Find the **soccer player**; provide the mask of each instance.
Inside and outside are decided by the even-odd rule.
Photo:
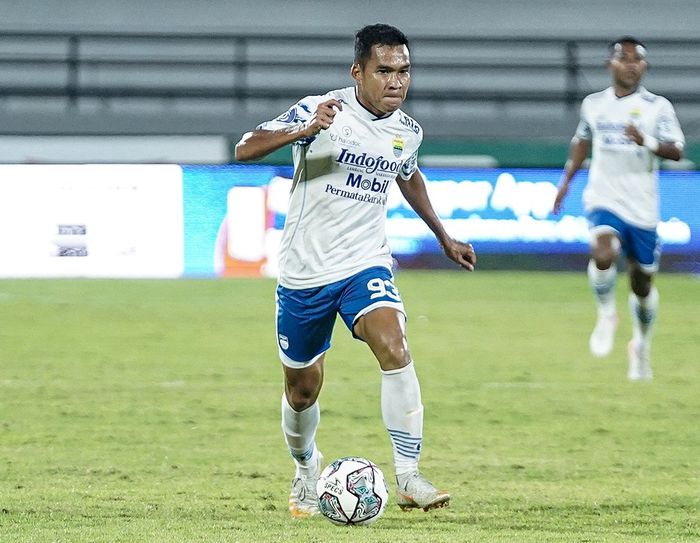
[[[472,271],[477,258],[471,245],[450,238],[437,216],[427,195],[424,179],[417,165],[417,153],[423,137],[421,126],[400,109],[408,91],[411,75],[408,38],[398,29],[383,23],[364,27],[355,34],[355,58],[350,70],[354,86],[304,98],[274,120],[265,122],[241,138],[235,149],[236,160],[254,160],[288,144],[293,144],[294,172],[289,208],[280,247],[280,270],[276,295],[277,342],[284,373],[284,393],[281,404],[283,433],[296,467],[288,504],[292,516],[300,518],[318,514],[315,486],[323,463],[315,438],[320,416],[318,397],[323,382],[325,353],[329,349],[334,322],[338,313],[354,337],[367,343],[381,369],[381,413],[393,446],[398,504],[402,509],[421,508],[426,510],[447,505],[451,495],[434,487],[417,470],[422,443],[423,411],[420,387],[406,338],[404,306],[392,274],[392,259],[385,232],[387,194],[395,179],[404,197],[435,235],[447,256],[466,270]]]
[[[580,168],[592,144],[592,155],[588,182],[583,193],[583,201],[590,227],[592,257],[588,265],[588,276],[597,304],[597,320],[589,341],[590,350],[594,356],[603,357],[611,353],[618,321],[615,302],[616,264],[621,251],[627,256],[630,285],[629,303],[634,335],[628,345],[628,379],[633,380],[650,380],[652,376],[650,357],[652,333],[660,298],[652,280],[657,269],[660,250],[656,230],[659,219],[659,207],[657,183],[658,158],[679,161],[683,156],[684,138],[672,105],[666,98],[653,94],[640,85],[647,68],[647,50],[641,42],[631,36],[625,36],[609,44],[608,66],[613,85],[602,91],[586,96],[582,103],[579,124],[571,143],[569,156],[554,204],[554,213],[559,212],[575,174]]]

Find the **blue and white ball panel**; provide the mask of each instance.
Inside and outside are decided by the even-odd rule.
[[[379,307],[393,307],[405,315],[405,311],[400,295],[393,282],[393,276],[386,267],[371,267],[350,277],[325,286],[306,289],[289,289],[281,286],[277,286],[276,299],[277,332],[279,355],[283,365],[292,368],[303,368],[311,365],[330,348],[333,329],[338,313],[351,332],[355,322],[362,316]]]
[[[611,232],[615,233],[620,241],[622,249],[627,256],[638,263],[642,269],[648,273],[655,273],[658,269],[661,250],[659,238],[655,229],[649,230],[630,225],[608,210],[602,209],[594,209],[587,216],[590,232],[592,237],[600,233]]]

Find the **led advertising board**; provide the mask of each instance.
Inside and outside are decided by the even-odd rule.
[[[584,169],[576,177],[561,213],[554,217],[551,210],[561,172],[557,169],[505,169],[423,168],[429,194],[434,207],[449,233],[455,238],[472,242],[481,258],[488,255],[547,255],[555,259],[559,255],[588,254],[588,227],[581,201],[582,191],[588,177]],[[275,275],[277,271],[277,250],[286,214],[292,173],[290,167],[232,165],[224,167],[184,167],[185,235],[185,273],[193,275]],[[664,255],[684,255],[685,271],[694,271],[693,266],[700,261],[700,172],[678,171],[661,171],[659,182],[661,201],[661,221],[658,228]],[[393,252],[399,263],[413,259],[418,255],[438,255],[441,251],[431,232],[406,203],[395,184],[387,195],[387,236]]]

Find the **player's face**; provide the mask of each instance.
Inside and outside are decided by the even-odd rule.
[[[356,80],[358,97],[361,104],[379,117],[399,109],[406,97],[410,82],[410,64],[408,48],[404,45],[374,45],[371,49],[371,56],[364,66],[353,64],[350,75]]]
[[[609,67],[612,74],[614,84],[618,87],[625,90],[633,90],[637,88],[646,69],[647,63],[643,54],[641,54],[636,45],[631,43],[623,43],[620,50],[614,54],[609,63]]]

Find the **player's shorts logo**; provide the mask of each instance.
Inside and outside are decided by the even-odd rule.
[[[287,337],[281,334],[280,333],[278,337],[280,346],[283,350],[287,350],[289,347],[289,342]]]

